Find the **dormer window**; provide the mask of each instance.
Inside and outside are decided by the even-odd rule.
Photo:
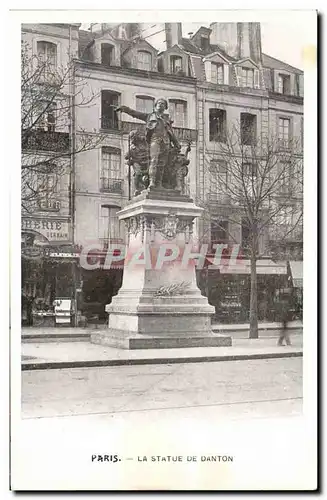
[[[146,51],[138,51],[137,54],[137,68],[143,70],[147,71],[151,71],[152,69],[152,55],[150,52]]]
[[[224,84],[224,66],[223,64],[211,63],[211,80],[213,83],[220,84]]]
[[[242,67],[241,70],[241,86],[244,87],[248,87],[253,88],[254,86],[254,70],[249,68]]]
[[[178,73],[183,71],[182,61],[182,57],[178,56],[170,56],[170,72],[174,74]]]
[[[114,49],[113,45],[107,43],[103,43],[102,45],[101,43],[101,64],[108,66],[110,66],[113,64],[114,56]]]

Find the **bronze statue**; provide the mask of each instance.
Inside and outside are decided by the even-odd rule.
[[[184,153],[182,153],[175,149],[171,149],[169,155],[169,159],[168,163],[167,168],[164,175],[163,182],[164,187],[173,188],[180,192],[184,192],[185,182],[185,178],[188,173],[188,166],[191,161],[187,158],[188,154],[191,150],[191,141],[188,141],[187,147]]]
[[[153,113],[146,113],[134,110],[126,106],[121,106],[116,108],[116,112],[124,112],[145,122],[146,124],[146,131],[145,138],[149,146],[150,159],[149,170],[149,187],[162,187],[164,174],[169,161],[169,154],[173,148],[177,155],[180,151],[181,147],[178,140],[174,134],[172,127],[172,122],[168,113],[164,113],[168,108],[168,103],[166,99],[160,98],[155,102]]]
[[[141,193],[141,191],[147,188],[149,184],[149,147],[146,141],[144,134],[138,130],[132,130],[129,135],[129,150],[125,157],[127,161],[128,165],[133,167],[133,192],[135,196]]]

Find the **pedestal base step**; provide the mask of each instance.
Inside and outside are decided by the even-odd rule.
[[[228,335],[209,334],[206,336],[193,336],[188,337],[176,336],[155,336],[135,334],[135,335],[124,332],[114,331],[108,328],[108,331],[93,332],[91,335],[91,342],[96,344],[107,345],[113,347],[132,350],[137,349],[156,349],[179,348],[202,347],[224,347],[232,345],[232,338]]]

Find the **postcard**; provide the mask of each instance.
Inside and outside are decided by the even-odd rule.
[[[11,11],[10,41],[13,73],[13,121],[17,133],[11,139],[11,296],[10,369],[11,403],[11,491],[312,491],[317,489],[317,397],[316,260],[306,248],[316,240],[315,175],[317,168],[317,12],[313,10],[234,10],[208,11],[77,11]]]

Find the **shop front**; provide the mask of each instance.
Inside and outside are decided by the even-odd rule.
[[[207,267],[201,274],[200,282],[202,283],[200,286],[204,294],[208,296],[209,303],[215,306],[215,314],[214,321],[225,324],[240,323],[248,323],[249,321],[251,280],[250,275],[250,261],[243,259],[231,264],[229,260],[224,261],[216,269],[212,269],[213,259],[208,258]],[[279,313],[279,306],[278,291],[286,286],[288,282],[287,262],[280,262],[276,263],[268,259],[257,260],[258,320],[271,322],[278,321]]]
[[[21,241],[22,303],[22,324],[33,326],[53,326],[59,324],[58,319],[61,315],[67,318],[61,323],[72,325],[74,324],[76,313],[76,285],[79,275],[79,251],[71,244],[70,231],[70,223],[67,218],[32,216],[22,217]]]
[[[298,319],[302,319],[303,311],[303,261],[290,261],[289,264],[290,270],[289,270],[292,282],[293,290],[294,291],[295,313],[297,315]]]

